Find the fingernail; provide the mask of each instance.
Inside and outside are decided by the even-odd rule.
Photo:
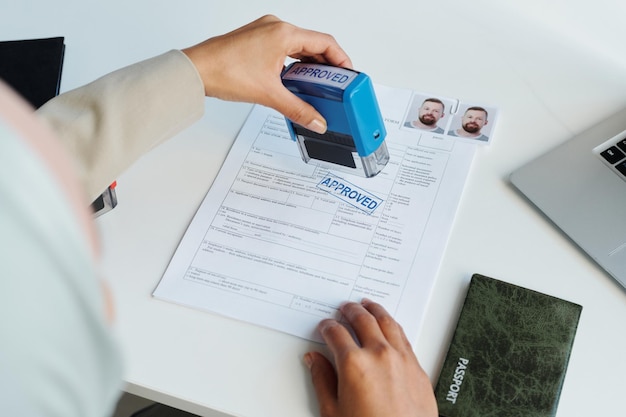
[[[323,333],[327,327],[328,327],[332,324],[332,320],[330,319],[323,319],[318,325],[318,331],[321,333]]]
[[[308,129],[319,134],[323,134],[326,132],[327,128],[326,122],[322,120],[318,119],[315,119],[309,123],[306,127]]]
[[[313,363],[313,359],[311,353],[306,353],[303,358],[304,362],[308,369],[311,369]]]

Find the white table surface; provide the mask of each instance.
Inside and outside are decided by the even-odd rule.
[[[621,413],[626,363],[623,357],[625,342],[626,292],[596,266],[517,193],[506,180],[512,170],[611,113],[626,106],[626,6],[621,0],[563,1],[440,0],[435,2],[389,0],[372,4],[361,1],[216,1],[187,0],[166,2],[110,0],[106,2],[67,0],[0,1],[0,40],[65,35],[67,44],[62,91],[77,87],[115,69],[173,48],[181,48],[237,27],[269,12],[298,25],[333,34],[352,58],[356,68],[369,74],[376,83],[496,105],[502,110],[492,145],[477,152],[429,306],[424,327],[414,341],[414,348],[431,379],[436,381],[471,274],[478,272],[579,303],[584,307],[559,405],[558,416],[615,415]],[[117,310],[116,331],[126,355],[127,391],[202,415],[217,416],[222,412],[239,416],[317,416],[317,405],[301,355],[319,346],[288,335],[153,299],[151,295],[187,226],[218,171],[251,105],[207,99],[204,119],[146,156],[118,179],[119,207],[98,220],[104,247],[103,268],[113,287]]]

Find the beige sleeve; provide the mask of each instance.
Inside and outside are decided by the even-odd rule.
[[[170,138],[200,118],[204,111],[204,87],[197,71],[185,54],[176,49],[164,54],[113,72],[87,85],[65,93],[53,99],[36,111],[54,130],[76,162],[78,174],[91,202],[126,169],[143,154],[161,142]]]

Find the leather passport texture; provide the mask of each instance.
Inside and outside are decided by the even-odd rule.
[[[538,417],[555,415],[582,307],[577,304],[475,273],[470,282],[468,292],[447,354],[435,390],[440,416],[445,417],[520,417],[529,416]]]

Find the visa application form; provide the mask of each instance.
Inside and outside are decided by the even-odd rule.
[[[415,92],[376,85],[376,93],[388,133],[386,141],[391,156],[387,166],[374,178],[365,178],[303,162],[295,142],[290,138],[283,116],[273,110],[260,106],[254,106],[217,177],[198,210],[153,295],[157,298],[256,324],[315,341],[322,341],[315,329],[320,320],[331,317],[341,319],[338,307],[346,301],[360,301],[364,296],[381,303],[402,325],[410,338],[415,337],[419,329],[476,147],[473,143],[444,135],[403,128],[403,122]],[[377,205],[349,201],[329,191],[329,177],[368,196],[376,196]]]

